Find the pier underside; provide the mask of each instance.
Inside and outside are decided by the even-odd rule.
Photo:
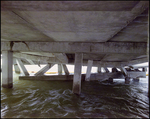
[[[5,88],[13,88],[12,79],[12,66],[14,65],[16,74],[21,72],[24,76],[20,76],[20,79],[32,79],[37,80],[44,76],[44,73],[57,63],[58,65],[58,76],[47,76],[46,80],[73,80],[73,92],[80,95],[81,89],[81,79],[87,81],[108,79],[108,81],[112,83],[114,78],[121,78],[125,79],[125,83],[129,83],[129,80],[132,78],[137,81],[141,77],[146,77],[146,67],[134,67],[134,64],[144,63],[149,61],[149,30],[148,26],[149,22],[148,18],[149,6],[149,1],[1,1],[1,42],[2,64],[2,86]],[[36,65],[46,64],[46,66],[36,73],[35,76],[31,76],[24,66],[25,64]],[[66,64],[70,64],[75,65],[74,75],[71,75],[67,69]],[[91,70],[92,66],[98,67],[98,70],[96,74],[91,74]],[[87,66],[87,71],[85,75],[81,74],[82,66]],[[101,67],[105,68],[105,73],[101,73]],[[108,67],[112,67],[112,73],[107,69]],[[66,75],[62,75],[62,69],[63,69]],[[142,71],[138,71],[138,68],[143,68]],[[120,71],[117,70],[118,67]]]

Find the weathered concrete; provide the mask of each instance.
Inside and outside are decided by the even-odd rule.
[[[145,67],[141,69],[143,70],[141,71],[146,72],[147,70],[147,68]]]
[[[29,74],[27,70],[21,60],[17,58],[16,61],[21,71],[24,76],[28,76]]]
[[[82,66],[83,54],[81,53],[75,53],[75,66],[74,70],[73,85],[73,90],[72,88],[73,93],[78,94],[82,93],[81,92],[81,76]]]
[[[59,60],[55,57],[51,55],[43,56],[43,52],[41,56],[38,54],[37,56],[35,52],[34,51],[32,55],[32,52],[29,52],[29,54],[24,53],[20,54],[22,53],[14,53],[14,55],[12,56],[19,58],[29,59],[34,61],[34,62],[36,61],[41,63],[42,64],[53,63],[57,63],[66,64],[66,62],[63,62],[64,60],[59,61],[61,60]],[[142,58],[138,60],[133,60],[130,62],[119,62],[119,63],[112,61],[106,62],[108,61],[93,61],[93,66],[99,66],[97,65],[108,67],[112,67],[117,66],[115,67],[126,66],[128,64],[133,64],[131,65],[138,63],[142,63],[148,61],[147,58]],[[85,60],[83,60],[83,65],[87,66],[85,65],[87,65],[87,61]],[[74,64],[74,61],[68,61],[69,63],[67,64]],[[134,55],[132,55],[132,57],[137,57]],[[124,57],[123,56],[120,57],[123,57],[123,59],[126,55],[124,55]],[[105,59],[109,58],[111,57],[108,57]],[[120,56],[119,56],[117,55],[119,58]],[[92,58],[95,59],[95,57]],[[53,53],[56,54],[58,53]],[[60,54],[59,52],[58,54]],[[98,53],[97,55],[99,55]],[[116,56],[116,54],[114,55]],[[91,58],[91,55],[90,56]]]
[[[140,72],[136,71],[128,71],[127,73],[129,74],[127,76],[131,78],[140,78],[138,77],[142,78],[146,78],[146,72],[140,71],[142,72],[138,71]]]
[[[121,71],[124,75],[125,76],[129,75],[128,74],[125,68],[123,67],[120,68]]]
[[[58,60],[63,63],[68,63],[68,59],[65,53],[53,53]]]
[[[21,72],[18,66],[18,64],[14,64],[14,67],[15,73],[20,74]]]
[[[45,57],[47,56],[41,56],[31,55],[20,53],[14,53],[13,56],[16,57],[25,59],[29,59],[35,61],[42,61],[46,63],[49,62],[56,63],[60,63],[62,62],[57,59],[58,58],[52,57],[47,57],[49,56]],[[63,63],[64,63],[64,62],[63,61]]]
[[[33,80],[34,81],[38,80],[45,81],[43,80],[56,81],[56,80],[59,81],[57,80],[61,81],[65,80],[63,81],[68,80],[73,81],[73,77],[75,76],[71,75],[54,75],[46,76],[42,75],[44,76],[19,76],[19,79],[22,80]],[[84,81],[85,79],[85,74],[82,74],[81,76],[81,80]]]
[[[119,72],[116,67],[113,67],[112,69],[112,73],[115,72]]]
[[[122,72],[116,72],[112,73],[94,73],[90,75],[90,81],[98,80],[103,81],[108,79],[108,80],[109,83],[113,83],[113,80],[116,79],[122,79],[124,80],[125,78],[125,82],[128,83],[129,83],[131,78],[129,77],[125,77]],[[73,80],[73,75],[56,75],[46,76],[42,75],[44,76],[20,76],[19,79],[30,80]],[[81,78],[84,82],[85,78],[85,74],[82,74],[81,77]],[[138,79],[140,78],[136,78],[136,76],[135,75],[134,79]],[[41,77],[45,77],[46,78],[41,78]]]
[[[2,51],[2,87],[5,88],[12,88],[13,86],[13,69],[12,71],[13,67],[13,52],[11,51]]]
[[[129,84],[130,82],[130,77],[125,77],[125,84]]]
[[[133,78],[133,81],[138,82],[139,82],[139,78]]]
[[[2,46],[1,49],[4,50],[8,50],[12,49],[13,51],[17,51],[28,52],[26,51],[33,52],[47,52],[62,53],[60,52],[69,53],[76,53],[74,52],[83,53],[120,53],[124,54],[125,53],[130,54],[134,53],[139,54],[146,55],[147,45],[146,43],[132,43],[114,42],[96,43],[80,43],[76,42],[72,43],[64,42],[24,42],[27,44],[25,44],[21,42],[14,42],[13,46],[11,47],[9,46],[10,42],[2,42]],[[128,48],[129,47],[131,48]]]
[[[90,81],[91,69],[92,69],[93,61],[94,60],[88,60],[88,63],[87,68],[85,81]]]
[[[109,73],[109,70],[105,67],[103,67],[106,73]]]
[[[62,75],[62,65],[60,64],[58,64],[58,75]]]
[[[62,64],[62,66],[66,75],[69,75],[69,72],[67,66],[64,64]]]
[[[53,65],[54,67],[54,64],[48,64],[40,70],[36,73],[35,72],[35,76],[45,75],[44,74],[45,72],[49,70]]]
[[[97,80],[102,80],[100,81],[106,80],[110,78],[117,79],[124,79],[125,78],[123,74],[120,72],[116,72],[112,73],[101,73],[91,74],[90,81]]]
[[[35,65],[35,64],[32,60],[28,59],[26,59],[31,65]]]
[[[101,73],[101,66],[98,66],[97,69],[97,73]]]
[[[131,65],[145,62],[149,61],[146,55],[148,47],[149,38],[148,33],[149,29],[148,25],[149,11],[149,1],[88,1],[84,2],[80,1],[55,2],[55,1],[40,2],[32,1],[34,2],[27,1],[23,2],[9,1],[3,1],[1,10],[1,41],[1,50],[13,50],[14,57],[33,60],[35,62],[43,63],[45,64],[49,63],[64,64],[74,64],[75,59],[74,56],[75,53],[83,53],[83,65],[87,65],[87,60],[93,60],[93,66],[110,67],[123,67]],[[136,78],[138,77],[145,76],[145,74],[141,72],[127,72],[123,69],[124,77],[132,77]],[[98,75],[108,75],[107,78],[115,73],[121,73],[114,70],[114,73],[109,73],[101,74],[101,73],[94,75],[92,74],[90,78],[98,77]],[[70,57],[69,55],[74,55]],[[80,89],[80,87],[76,89]]]

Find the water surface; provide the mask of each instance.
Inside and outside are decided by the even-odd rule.
[[[69,117],[73,118],[82,117],[88,117],[111,118],[149,118],[149,109],[148,86],[148,77],[144,78],[140,78],[140,82],[135,82],[131,81],[130,84],[124,84],[124,80],[114,80],[114,84],[110,84],[105,81],[104,82],[96,81],[86,82],[82,82],[82,91],[80,96],[76,95],[72,93],[72,81],[40,81],[18,80],[18,75],[14,73],[13,89],[6,89],[1,87],[1,117],[23,118],[32,117],[38,117],[45,118],[43,117],[52,118],[65,118]]]

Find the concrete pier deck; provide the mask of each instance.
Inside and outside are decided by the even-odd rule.
[[[24,65],[28,64],[32,65],[36,63],[39,67],[42,63],[48,66],[39,71],[36,76],[43,75],[51,66],[48,64],[61,64],[60,69],[60,75],[62,66],[67,76],[70,77],[66,64],[71,64],[75,65],[73,83],[73,92],[79,94],[80,94],[81,80],[81,75],[80,71],[82,66],[88,66],[88,69],[86,73],[86,80],[89,81],[89,77],[92,77],[91,72],[92,66],[103,67],[109,76],[107,68],[110,67],[121,68],[125,79],[131,77],[126,72],[125,67],[133,67],[134,64],[149,62],[149,30],[148,23],[149,1],[1,1],[1,48],[2,58],[5,54],[5,52],[11,52],[12,54],[11,59],[8,60],[9,56],[5,57],[2,65],[5,63],[6,68],[2,66],[2,78],[4,87],[13,87],[9,86],[12,81],[12,76],[8,72],[12,72],[11,68],[14,63],[9,63],[9,61],[16,60],[21,72],[25,75],[29,75],[28,71],[25,69]],[[134,78],[138,77],[137,75],[134,71]],[[102,69],[98,68],[98,73],[100,73]],[[77,56],[82,53],[82,58]],[[78,88],[74,90],[75,84]]]

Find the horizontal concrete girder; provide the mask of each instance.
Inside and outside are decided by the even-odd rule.
[[[131,65],[138,64],[150,61],[147,59],[149,58],[143,58],[139,59],[133,60],[126,62],[122,63],[122,66],[126,66]]]
[[[59,63],[66,64],[68,63],[65,62],[61,62],[55,58],[53,57],[47,57],[41,56],[29,55],[31,54],[27,55],[29,54],[15,53],[14,51],[13,56],[17,58],[28,59],[35,61],[41,62],[39,63],[42,64],[53,63],[57,63],[61,64]],[[100,66],[105,66],[109,67],[116,66],[120,66],[121,64],[121,62],[118,62],[120,63],[116,62],[107,62],[93,61],[93,66],[98,66],[100,63]],[[87,66],[87,60],[83,60],[83,66]],[[69,63],[68,64],[73,64],[74,66],[74,62],[71,62]],[[36,64],[38,63],[33,62]],[[124,62],[122,62],[122,63],[126,63]]]
[[[13,56],[16,57],[25,59],[29,59],[35,61],[41,61],[45,63],[49,62],[54,63],[61,63],[61,61],[54,57],[49,57],[41,56],[31,55],[19,53],[14,53]],[[65,62],[64,61],[64,63],[65,63]]]
[[[131,53],[140,54],[146,54],[147,47],[147,43],[130,43],[114,42],[96,43],[87,43],[63,42],[12,42],[1,42],[1,50],[11,50],[16,51],[29,52],[27,51],[34,52],[44,52],[61,53],[124,53],[133,54]],[[14,45],[9,45],[12,44]]]
[[[74,66],[74,62],[70,62],[68,63],[59,61],[59,60],[56,59],[58,58],[51,57],[39,56],[27,54],[17,53],[13,52],[15,53],[13,53],[14,57],[20,58],[33,60],[36,65],[37,65],[36,61],[40,62],[42,64],[52,63],[56,63],[61,64],[59,63],[64,64],[73,64]],[[93,66],[109,67],[112,67],[117,66],[115,67],[125,66],[137,64],[145,62],[148,62],[148,59],[146,58],[140,58],[142,59],[132,60],[128,62],[107,62],[97,61],[93,61]],[[87,60],[83,60],[83,66],[87,66]]]
[[[65,53],[53,53],[58,60],[60,60],[60,62],[64,62],[68,63],[68,59]]]

